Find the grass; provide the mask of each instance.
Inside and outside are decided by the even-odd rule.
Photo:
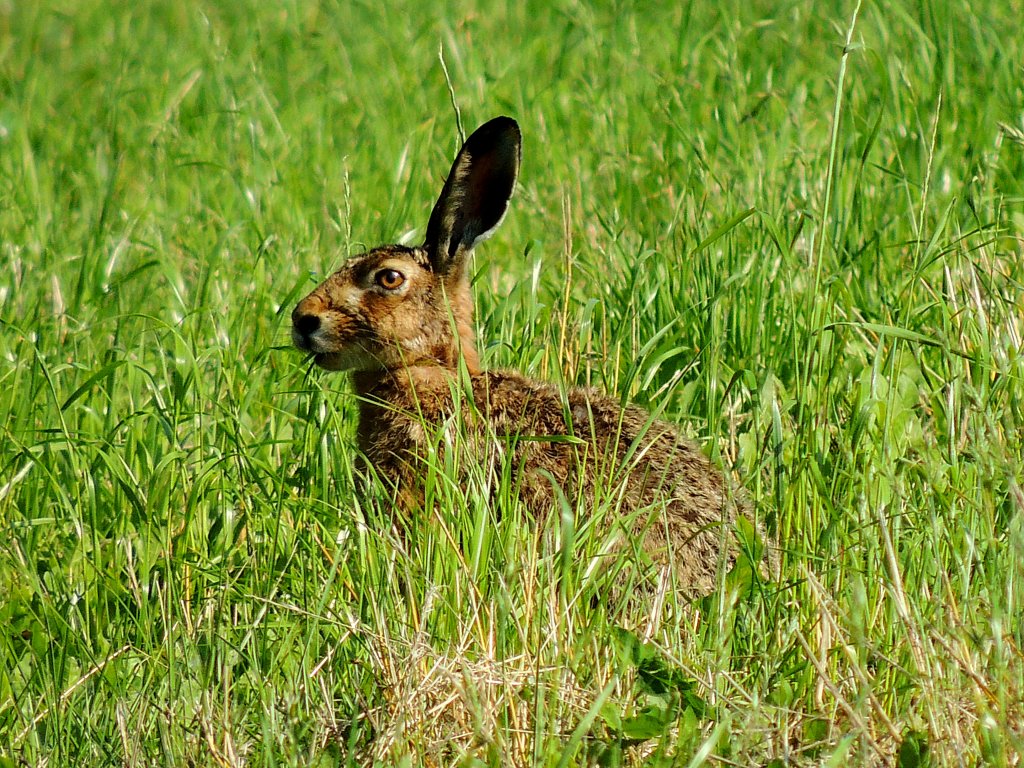
[[[1015,3],[865,3],[854,21],[853,3],[525,3],[390,7],[368,3],[102,3],[0,3],[0,527],[0,765],[701,765],[1020,765],[1024,742],[1024,521],[1021,333],[1024,329],[1024,50]],[[466,131],[499,112],[516,116],[526,136],[521,184],[507,221],[474,262],[480,344],[487,364],[617,392],[680,423],[741,482],[783,554],[780,579],[685,606],[671,595],[646,613],[598,599],[607,580],[600,520],[615,510],[563,508],[540,526],[525,518],[506,485],[489,501],[487,473],[470,466],[465,487],[439,462],[430,515],[400,524],[383,498],[353,494],[353,401],[343,377],[312,373],[287,340],[293,303],[347,254],[381,242],[417,239],[458,142],[453,99]]]

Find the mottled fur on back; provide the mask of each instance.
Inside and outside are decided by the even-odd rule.
[[[489,236],[504,217],[518,171],[521,139],[517,124],[509,118],[494,118],[471,135],[458,154],[428,223],[425,243],[420,247],[384,246],[350,260],[298,304],[293,313],[293,341],[326,370],[349,370],[360,402],[358,446],[379,475],[395,487],[398,502],[414,514],[423,504],[424,461],[433,447],[434,431],[462,407],[456,397],[465,381],[473,391],[469,418],[463,419],[465,443],[476,457],[503,453],[527,508],[541,518],[554,506],[556,484],[569,499],[592,503],[603,489],[618,497],[618,509],[653,561],[674,566],[677,583],[692,594],[710,591],[721,566],[731,560],[731,524],[736,514],[722,473],[671,425],[592,390],[558,388],[508,371],[481,371],[472,335],[472,304],[465,263],[474,246]]]
[[[635,407],[620,408],[618,401],[591,390],[562,390],[509,371],[485,371],[470,377],[475,408],[458,402],[461,391],[456,375],[440,375],[437,368],[412,368],[382,377],[355,376],[360,399],[359,448],[380,476],[393,481],[407,495],[406,505],[416,506],[421,500],[424,459],[434,446],[435,434],[423,424],[441,425],[459,408],[465,430],[464,441],[478,462],[500,450],[511,468],[518,495],[532,513],[541,519],[552,510],[555,482],[569,499],[595,500],[597,481],[605,484],[603,496],[617,500],[621,513],[632,515],[631,531],[643,534],[645,551],[656,564],[675,563],[677,580],[689,592],[704,593],[713,589],[724,542],[731,537],[732,506],[723,478],[704,454],[670,425]],[[580,441],[542,439],[572,435]]]

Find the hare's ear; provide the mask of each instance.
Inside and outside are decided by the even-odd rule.
[[[461,270],[468,255],[476,244],[490,236],[505,216],[515,186],[520,160],[521,136],[517,121],[507,117],[497,117],[480,126],[465,142],[455,160],[428,222],[424,247],[428,252],[432,269],[440,275],[448,275]]]

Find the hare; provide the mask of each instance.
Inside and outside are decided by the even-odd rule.
[[[422,502],[423,461],[432,439],[428,426],[438,427],[454,415],[461,378],[467,371],[476,418],[464,419],[472,439],[505,443],[520,495],[530,512],[540,517],[552,510],[557,484],[569,500],[592,501],[600,481],[617,500],[628,533],[641,536],[643,550],[657,565],[674,566],[676,582],[684,592],[696,595],[712,591],[720,568],[732,560],[731,529],[737,511],[722,473],[674,428],[637,407],[620,407],[617,400],[591,390],[559,388],[510,371],[483,371],[473,341],[472,302],[466,264],[475,246],[489,237],[503,220],[516,183],[521,153],[521,132],[515,120],[498,116],[480,127],[463,143],[428,221],[424,243],[418,247],[387,245],[354,257],[298,303],[292,314],[292,341],[323,369],[349,371],[359,402],[358,446],[378,475],[396,485],[398,503],[413,513]]]

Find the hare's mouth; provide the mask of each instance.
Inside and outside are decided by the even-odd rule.
[[[334,352],[328,352],[326,353],[317,353],[313,355],[314,363],[319,367],[325,370],[334,371],[343,370],[349,367],[346,363],[349,362],[346,355]]]
[[[378,369],[382,367],[380,362],[373,354],[359,346],[348,346],[340,350],[313,353],[313,361],[319,367],[328,371],[357,371]]]

